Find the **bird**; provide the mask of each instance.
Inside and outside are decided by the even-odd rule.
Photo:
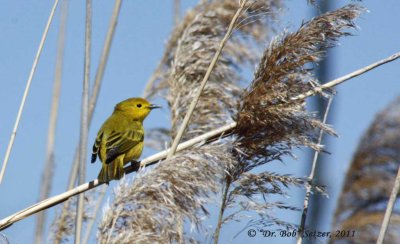
[[[91,163],[95,162],[98,155],[102,164],[102,168],[97,178],[98,178],[99,182],[108,184],[112,180],[120,180],[124,175],[124,166],[130,162],[135,163],[140,156],[142,152],[144,144],[144,134],[143,121],[153,109],[162,107],[149,103],[145,98],[128,98],[116,105],[112,114],[103,124],[97,134],[97,136],[93,145]]]

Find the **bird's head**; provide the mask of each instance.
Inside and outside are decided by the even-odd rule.
[[[118,103],[115,107],[115,111],[122,112],[126,114],[131,117],[132,117],[133,120],[143,121],[145,119],[152,109],[159,108],[161,107],[153,104],[150,104],[146,99],[140,98],[130,98]]]

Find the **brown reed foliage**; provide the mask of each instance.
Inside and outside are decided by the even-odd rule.
[[[381,112],[377,114],[374,121],[361,139],[360,143],[349,168],[346,177],[335,215],[334,224],[334,230],[356,230],[355,237],[344,238],[330,241],[333,243],[375,243],[377,239],[384,215],[387,204],[400,163],[400,96]],[[400,243],[400,213],[393,211],[388,229],[383,243]]]
[[[306,99],[292,99],[314,88],[318,83],[309,65],[317,62],[324,56],[326,49],[334,46],[339,37],[350,34],[344,30],[355,27],[353,20],[364,10],[358,5],[349,5],[332,12],[329,12],[304,23],[297,32],[285,34],[276,38],[265,51],[251,85],[243,94],[240,100],[236,120],[238,124],[234,132],[237,136],[233,150],[239,164],[229,172],[230,177],[227,181],[227,187],[234,183],[227,193],[226,204],[221,206],[221,211],[225,211],[225,208],[240,206],[238,211],[256,211],[260,216],[259,224],[266,225],[273,223],[280,225],[281,223],[274,221],[268,221],[269,216],[267,211],[259,211],[266,203],[268,195],[275,194],[284,195],[282,186],[286,187],[300,180],[288,176],[279,178],[275,175],[266,172],[258,173],[251,173],[250,171],[273,160],[281,160],[284,155],[292,156],[292,148],[303,147],[309,147],[315,150],[322,150],[317,141],[318,132],[321,130],[328,134],[335,135],[334,131],[305,109]],[[292,209],[289,205],[282,204],[276,204],[277,207]],[[260,196],[264,197],[259,201],[254,201],[252,196]],[[323,191],[318,187],[313,190]],[[252,204],[246,204],[250,200]],[[230,214],[227,218],[233,218]],[[226,222],[227,219],[221,221]]]
[[[230,111],[237,122],[237,128],[227,137],[216,142],[179,153],[172,158],[162,162],[148,173],[140,174],[132,184],[122,183],[115,192],[115,200],[106,210],[99,228],[98,237],[100,243],[115,242],[151,243],[156,242],[195,242],[184,231],[183,225],[188,224],[200,230],[202,219],[207,215],[206,204],[210,202],[210,197],[226,186],[228,197],[222,203],[223,208],[228,207],[239,209],[236,213],[244,211],[255,211],[261,216],[259,224],[271,223],[290,227],[290,225],[272,216],[269,210],[273,208],[297,209],[287,203],[267,201],[270,194],[284,195],[286,186],[304,186],[308,184],[307,180],[291,176],[267,172],[256,173],[250,172],[254,168],[287,155],[291,155],[291,150],[295,147],[310,147],[319,151],[322,147],[315,142],[319,129],[334,135],[333,129],[319,121],[305,109],[305,99],[291,99],[310,90],[318,83],[307,65],[319,61],[324,55],[327,48],[334,46],[338,38],[348,34],[345,29],[355,27],[353,20],[364,10],[357,5],[348,5],[336,11],[325,14],[303,24],[297,32],[285,34],[275,39],[265,51],[250,87],[243,92],[239,89],[240,74],[236,66],[251,62],[254,57],[248,55],[253,50],[243,38],[233,36],[213,73],[199,102],[185,137],[189,138],[224,124],[230,119]],[[172,61],[166,65],[165,80],[161,79],[155,86],[155,91],[164,94],[170,106],[172,114],[172,135],[174,135],[192,98],[213,54],[216,50],[229,21],[223,21],[226,16],[232,16],[235,8],[228,14],[232,1],[204,2],[200,3],[214,8],[196,8],[203,10],[190,19],[191,23],[182,24],[184,28],[171,57]],[[257,38],[259,29],[268,22],[257,20],[248,23],[238,30],[243,34]],[[244,14],[250,15],[261,8],[258,4],[264,3],[264,7],[278,6],[277,2],[273,5],[264,1],[259,1],[248,8]],[[236,214],[225,216],[223,222],[238,218]]]
[[[250,87],[245,91],[240,100],[239,110],[236,120],[238,124],[236,132],[239,136],[237,145],[241,161],[250,161],[253,167],[268,161],[282,158],[280,156],[290,154],[292,147],[305,146],[318,150],[321,148],[315,142],[316,131],[322,130],[333,135],[333,130],[315,118],[313,114],[306,111],[304,99],[291,99],[314,88],[318,83],[309,65],[320,61],[327,49],[334,46],[339,37],[351,34],[343,30],[356,27],[353,21],[363,10],[360,6],[351,4],[335,11],[327,13],[303,24],[298,31],[284,35],[275,39],[265,51]]]

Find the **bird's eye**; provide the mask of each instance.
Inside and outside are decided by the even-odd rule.
[[[142,104],[137,104],[136,106],[139,108],[143,107],[142,106]]]

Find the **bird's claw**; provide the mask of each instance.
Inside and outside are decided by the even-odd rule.
[[[135,160],[132,160],[131,162],[131,166],[134,172],[135,170],[137,172],[139,170],[140,166],[140,162]]]

